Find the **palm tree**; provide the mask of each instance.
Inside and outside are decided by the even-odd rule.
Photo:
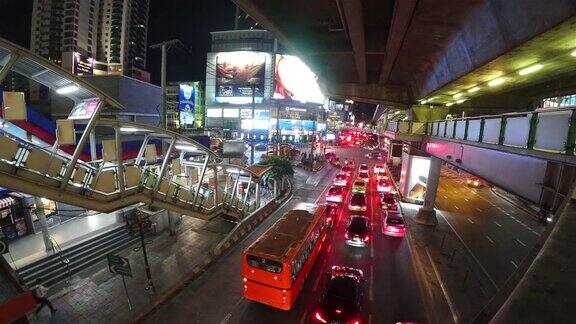
[[[267,165],[272,167],[268,174],[268,178],[276,181],[281,180],[282,184],[281,187],[283,191],[284,188],[284,181],[285,177],[292,177],[294,174],[294,168],[292,162],[287,158],[275,156],[271,156],[265,161],[260,162],[261,165]]]

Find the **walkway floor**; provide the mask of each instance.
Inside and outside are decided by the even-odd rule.
[[[49,232],[63,249],[68,246],[76,244],[83,240],[98,234],[123,225],[117,218],[116,213],[109,214],[99,214],[87,216],[81,216],[49,229]],[[45,251],[43,236],[41,232],[28,235],[11,242],[9,246],[10,254],[5,254],[4,257],[12,267],[21,267],[35,261],[52,253],[51,251]]]
[[[146,278],[143,257],[139,244],[120,253],[122,257],[127,257],[130,261],[133,277],[126,277],[126,283],[131,303],[132,309],[129,308],[122,282],[122,277],[109,272],[106,261],[102,261],[96,265],[74,276],[70,286],[58,292],[49,291],[49,298],[58,310],[53,318],[48,310],[43,310],[37,318],[30,314],[31,320],[43,323],[78,323],[82,322],[107,323],[125,323],[131,320],[171,287],[182,282],[194,267],[204,261],[207,252],[213,248],[235,225],[218,218],[209,222],[184,216],[182,220],[182,224],[177,235],[171,236],[166,232],[161,233],[147,245],[147,252],[151,270],[152,279],[156,293],[151,295],[146,288]]]

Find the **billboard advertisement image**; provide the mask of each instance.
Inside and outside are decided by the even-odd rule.
[[[216,97],[252,97],[252,86],[255,86],[255,97],[262,98],[264,90],[265,68],[266,54],[259,52],[238,51],[236,52],[225,52],[216,54]]]
[[[180,125],[190,125],[194,124],[195,110],[195,89],[194,85],[190,84],[180,84],[179,87],[178,100]]]
[[[94,59],[83,55],[81,53],[75,52],[74,52],[72,57],[73,61],[73,74],[78,76],[93,75],[94,61]]]
[[[275,80],[274,99],[289,99],[302,102],[320,103],[324,103],[324,97],[318,84],[316,76],[298,57],[289,55],[276,55],[275,62]]]

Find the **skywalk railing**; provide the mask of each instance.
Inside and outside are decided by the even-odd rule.
[[[499,145],[538,151],[574,156],[576,145],[576,107],[570,108],[554,109],[528,112],[510,113],[498,115],[471,117],[441,120],[427,123],[406,121],[388,122],[387,131],[408,134],[421,134],[436,137]],[[426,125],[422,131],[422,123]]]

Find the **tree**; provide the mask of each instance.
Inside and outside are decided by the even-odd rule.
[[[291,161],[286,158],[275,156],[271,156],[265,161],[263,161],[259,164],[271,166],[272,168],[268,174],[269,178],[274,180],[281,179],[285,176],[293,176],[294,172],[294,168]]]

